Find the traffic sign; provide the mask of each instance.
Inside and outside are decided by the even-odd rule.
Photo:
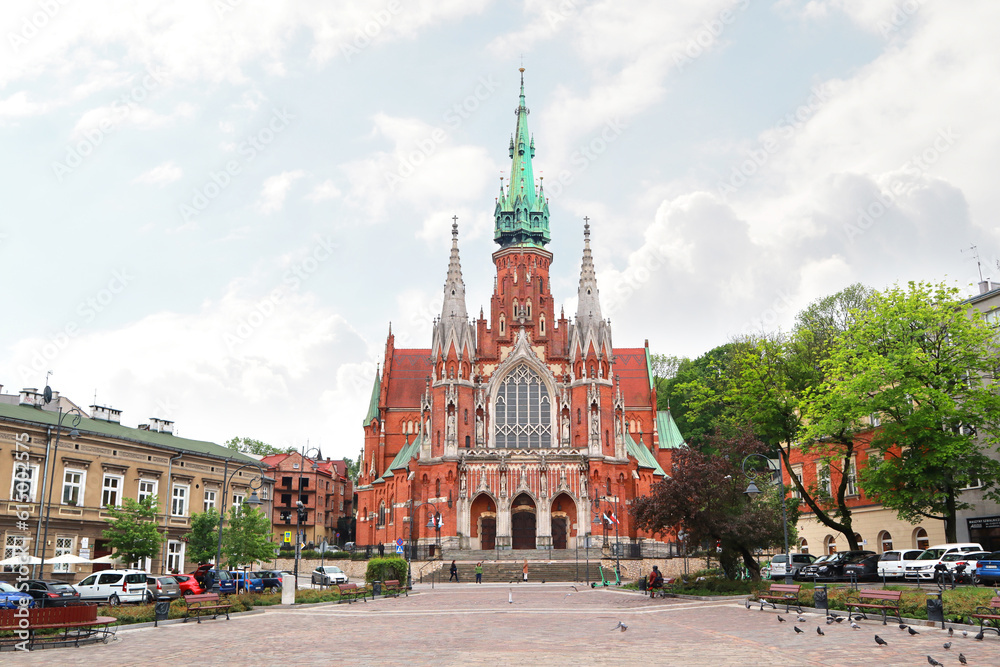
[[[285,531],[284,534],[284,542],[289,543],[291,542],[291,538],[292,532],[290,531]]]
[[[403,546],[401,545],[397,545],[396,548],[396,553],[399,554],[403,554],[404,552]]]
[[[401,546],[404,544],[404,540],[401,538],[397,538],[396,540],[396,544],[397,546]]]

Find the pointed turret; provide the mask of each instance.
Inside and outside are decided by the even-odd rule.
[[[469,323],[465,299],[465,288],[461,269],[458,242],[457,215],[453,218],[452,233],[452,245],[447,275],[444,287],[444,295],[441,316],[434,329],[432,344],[432,355],[442,360],[447,358],[452,347],[459,360],[465,355],[469,360],[475,348],[473,340],[473,328]]]
[[[572,359],[585,359],[593,355],[598,362],[592,372],[589,363],[586,367],[587,376],[593,373],[599,376],[605,375],[611,369],[608,365],[612,356],[611,328],[608,322],[603,319],[600,303],[595,270],[590,243],[590,233],[589,218],[585,217],[583,253],[578,291],[578,301],[577,312],[571,335],[570,350]]]
[[[519,104],[515,112],[517,116],[516,130],[510,141],[509,152],[512,163],[506,193],[501,185],[501,193],[495,209],[495,241],[502,247],[521,245],[542,247],[550,241],[548,204],[534,181],[532,159],[535,154],[534,141],[528,130],[527,119],[530,112],[526,105],[524,89],[524,70],[522,66]]]
[[[584,246],[578,292],[578,298],[577,321],[578,325],[587,329],[591,323],[602,321],[602,317],[595,271],[590,244],[590,235],[589,218],[585,218],[584,235]]]
[[[376,373],[371,396],[368,411],[364,422],[364,426],[370,425],[373,420],[379,420],[379,403],[381,391],[381,380],[378,366],[376,367]]]

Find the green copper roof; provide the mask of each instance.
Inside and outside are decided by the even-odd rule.
[[[551,239],[549,227],[549,208],[540,184],[536,190],[532,162],[535,152],[534,142],[528,130],[527,121],[529,110],[526,105],[524,90],[523,68],[521,68],[521,84],[519,105],[516,110],[517,118],[516,133],[510,138],[509,153],[512,163],[507,191],[504,192],[502,181],[495,211],[495,232],[494,239],[501,247],[518,246],[544,247]]]
[[[645,357],[647,369],[647,374],[651,391],[655,389],[655,384],[650,352],[648,343],[648,339],[644,344]]]
[[[686,443],[669,410],[657,412],[657,426],[659,438],[659,449],[672,449],[686,447]]]
[[[133,442],[200,454],[246,463],[257,460],[227,447],[210,442],[187,439],[171,434],[125,426],[118,423],[83,417],[75,428],[85,434],[95,434]],[[57,426],[59,413],[34,407],[0,403],[0,422],[28,423],[49,426]],[[63,443],[74,419],[74,414],[63,418]]]
[[[368,411],[365,419],[363,423],[366,426],[370,424],[373,419],[379,419],[379,403],[381,390],[380,381],[380,375],[377,368]]]
[[[638,461],[640,467],[649,468],[653,469],[655,475],[666,476],[666,474],[661,467],[651,452],[644,446],[634,441],[629,433],[625,432],[625,441],[627,453]]]
[[[419,451],[421,442],[421,437],[419,434],[412,443],[403,447],[393,460],[382,477],[384,479],[391,478],[396,470],[405,469],[411,459],[415,457]]]

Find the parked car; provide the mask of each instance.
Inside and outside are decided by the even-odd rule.
[[[802,578],[831,579],[835,579],[843,576],[843,569],[844,565],[858,557],[876,555],[875,552],[867,550],[855,550],[851,551],[838,552],[830,555],[829,559],[821,563],[818,560],[811,565],[803,567],[800,571]]]
[[[212,564],[204,564],[199,566],[197,570],[191,574],[206,592],[217,592],[221,594],[234,594],[237,592],[236,581],[227,570],[217,571]]]
[[[982,551],[982,546],[976,543],[937,544],[925,550],[913,563],[905,567],[905,578],[909,580],[935,580],[937,571],[934,567],[942,562],[943,557],[952,553],[964,553],[976,551]]]
[[[254,576],[254,573],[234,570],[229,572],[236,582],[236,589],[238,593],[248,592],[255,593],[261,593],[264,589],[263,582],[261,578]]]
[[[176,575],[172,575],[178,585],[183,596],[194,594],[200,594],[204,592],[204,589],[198,581],[193,575],[185,574],[178,574]]]
[[[16,609],[20,607],[31,607],[35,606],[35,601],[32,596],[12,585],[5,582],[0,582],[0,609]]]
[[[844,563],[842,570],[843,577],[849,578],[853,575],[858,581],[873,580],[878,577],[878,565],[880,558],[878,554],[873,553],[866,555],[858,555],[850,559]]]
[[[344,546],[343,550],[347,552],[354,553],[356,549],[356,546],[354,542],[346,542]]]
[[[265,592],[271,592],[280,591],[282,587],[282,572],[274,570],[264,570],[262,571],[252,572],[251,575],[262,580],[263,588]]]
[[[312,573],[311,582],[316,585],[332,585],[344,583],[348,583],[348,576],[337,566],[328,565],[317,567]]]
[[[941,563],[954,573],[961,565],[965,565],[963,573],[971,577],[974,584],[980,583],[978,577],[975,573],[979,560],[990,556],[990,552],[982,551],[972,551],[974,552],[956,553],[950,553],[942,557]]]
[[[19,585],[22,590],[30,595],[35,601],[35,605],[39,607],[50,607],[65,606],[69,603],[80,599],[80,594],[73,586],[64,582],[55,580],[28,580]]]
[[[770,575],[770,579],[783,579],[786,574],[786,554],[777,554],[771,558]],[[791,573],[793,578],[801,568],[811,564],[818,558],[814,555],[803,553],[791,553]]]
[[[996,585],[1000,584],[1000,551],[994,551],[987,556],[979,559],[975,570],[975,574],[983,585]]]
[[[75,586],[83,600],[92,600],[105,601],[110,605],[116,605],[126,602],[143,602],[147,596],[147,573],[140,570],[124,569],[126,570],[106,570],[95,573],[85,578]]]
[[[181,597],[181,591],[178,583],[172,575],[151,575],[147,577],[147,593],[146,602],[152,602],[160,598],[176,599]]]
[[[883,553],[878,564],[878,575],[881,577],[903,577],[905,573],[905,567],[913,562],[924,551],[920,549],[911,549],[907,550],[890,550]]]

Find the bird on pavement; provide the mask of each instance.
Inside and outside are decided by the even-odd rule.
[[[964,665],[968,664],[967,660],[964,654],[960,653],[958,657],[960,663]]]
[[[911,627],[907,628],[908,633],[912,636],[920,634],[920,633]]]
[[[984,637],[983,631],[981,631],[973,638],[979,641],[983,641]]]
[[[899,626],[898,626],[901,631],[905,630],[909,627],[907,625],[903,624],[899,624]]]
[[[932,657],[928,655],[927,658],[928,663],[933,667],[941,667],[942,663],[939,662]]]
[[[777,615],[777,619],[779,623],[781,623],[786,622],[786,619],[785,619],[779,615]]]
[[[946,649],[946,650],[951,648],[952,644],[951,642],[947,642],[943,644],[943,648]]]
[[[856,623],[852,621],[851,624],[851,628],[857,630],[861,629],[861,626]]]
[[[948,629],[948,633],[949,637],[952,637],[954,633],[954,629],[953,627],[949,627]]]
[[[962,632],[962,636],[964,637],[968,637],[968,631],[963,630]]]
[[[806,621],[806,619],[804,617],[800,616],[797,617],[798,622],[805,623]]]
[[[569,586],[576,592],[579,592],[576,586],[574,585]]]
[[[844,617],[839,616],[835,616],[834,619],[837,623],[841,623],[845,620]]]
[[[874,639],[877,644],[881,646],[887,646],[887,642],[883,639],[877,635],[875,635]]]
[[[621,632],[625,632],[628,628],[628,626],[622,622],[620,620],[617,625],[613,628],[611,630],[613,631],[619,628]]]
[[[819,626],[817,626],[817,634],[821,636],[824,636],[825,634],[821,627]]]
[[[799,634],[803,633],[803,629],[802,631],[798,626],[793,626],[794,630],[797,633],[795,634]]]
[[[827,618],[826,623],[828,625],[832,625],[835,621],[835,619],[831,618]]]
[[[512,591],[513,590],[509,589],[508,598],[508,603],[511,604],[512,604]]]

